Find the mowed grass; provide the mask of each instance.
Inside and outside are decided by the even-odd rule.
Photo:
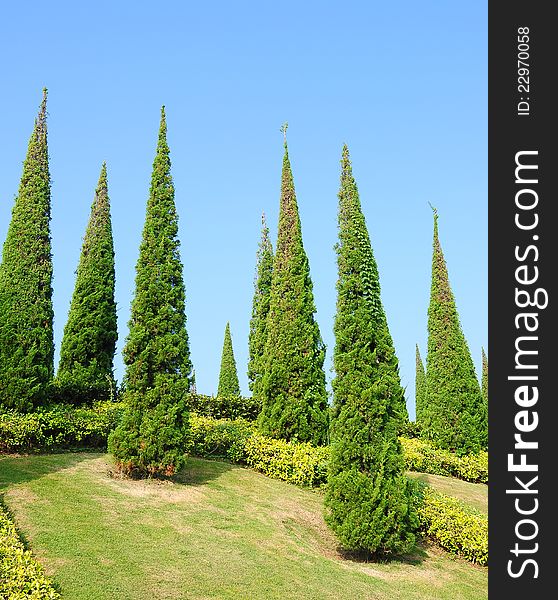
[[[440,492],[457,498],[481,512],[488,515],[488,486],[484,484],[477,484],[468,482],[451,477],[420,473],[408,472],[408,476],[419,480]]]
[[[35,555],[60,585],[64,598],[73,600],[218,599],[374,599],[473,600],[487,598],[487,570],[449,555],[434,546],[422,546],[411,556],[388,563],[371,563],[354,561],[340,553],[334,536],[325,525],[322,514],[322,492],[302,489],[231,464],[191,458],[176,482],[132,481],[112,477],[111,457],[101,454],[66,454],[0,458],[0,491]]]

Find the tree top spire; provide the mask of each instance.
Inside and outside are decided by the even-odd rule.
[[[287,143],[287,136],[288,122],[285,121],[282,126],[281,125],[280,132],[283,134],[284,142],[285,147]]]

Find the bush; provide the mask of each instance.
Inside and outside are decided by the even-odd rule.
[[[15,526],[0,502],[0,598],[7,600],[56,600],[60,598],[60,594],[54,589],[52,582],[45,574],[42,567],[37,563],[30,552],[26,550],[18,535]]]
[[[77,447],[104,448],[109,434],[117,425],[122,415],[124,407],[122,403],[100,402],[95,404],[90,408],[78,408],[68,405],[56,405],[38,409],[35,413],[22,414],[12,411],[0,413],[0,452],[28,452],[40,450],[69,449]]]
[[[401,437],[400,440],[404,449],[405,465],[407,470],[455,477],[475,483],[488,483],[488,453],[483,451],[479,453],[460,457],[448,451],[436,448],[424,440]]]
[[[325,483],[327,479],[327,471],[330,454],[329,447],[315,447],[308,443],[287,442],[283,440],[273,439],[256,433],[246,439],[245,446],[246,463],[254,469],[263,473],[268,476],[295,484],[306,486],[316,486]]]
[[[217,420],[209,417],[190,414],[190,425],[193,445],[192,453],[198,456],[204,457],[227,458],[233,462],[240,463],[246,463],[245,445],[248,438],[256,432],[255,424],[243,419],[230,420],[222,419]]]
[[[189,410],[205,417],[211,417],[215,419],[237,419],[241,418],[251,421],[255,420],[258,416],[261,410],[261,403],[253,397],[248,398],[239,396],[219,396],[215,397],[197,394],[189,394],[186,401]]]
[[[423,498],[418,510],[422,529],[425,534],[433,538],[445,549],[475,563],[485,566],[488,562],[488,520],[486,516],[467,506],[455,498],[439,493],[428,487],[423,488]]]

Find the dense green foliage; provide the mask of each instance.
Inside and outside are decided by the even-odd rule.
[[[30,551],[26,550],[24,545],[19,537],[15,526],[4,507],[0,504],[0,598],[7,600],[56,600],[61,597],[54,587],[51,579],[46,576],[43,569],[35,560]]]
[[[484,451],[474,454],[459,456],[451,452],[434,447],[431,443],[423,440],[399,437],[403,448],[406,470],[454,477],[474,483],[488,483],[488,453]]]
[[[256,389],[262,376],[265,345],[267,337],[267,318],[269,311],[271,292],[274,256],[268,228],[265,219],[265,215],[262,215],[262,232],[257,254],[256,274],[254,285],[254,292],[248,344],[249,348],[248,376],[249,382],[249,389],[257,396]]]
[[[418,523],[411,500],[409,482],[404,473],[404,461],[400,443],[397,436],[403,422],[407,420],[404,395],[400,382],[397,359],[381,301],[379,277],[346,146],[343,146],[341,184],[339,194],[339,242],[336,248],[338,257],[337,308],[334,327],[336,342],[334,353],[335,377],[333,381],[334,401],[331,434],[331,458],[326,497],[326,520],[346,549],[381,555],[404,553],[413,547]]]
[[[328,422],[327,397],[323,367],[325,349],[317,323],[314,318],[315,309],[308,259],[303,246],[301,226],[286,141],[282,169],[278,235],[273,266],[273,272],[261,384],[256,391],[263,404],[258,424],[262,432],[271,437],[322,444],[326,442]]]
[[[217,396],[240,396],[240,389],[235,358],[234,355],[229,323],[227,322],[225,330],[220,369],[218,388]]]
[[[416,348],[416,365],[415,388],[415,402],[416,420],[418,423],[422,422],[422,412],[426,403],[426,375],[423,362],[420,353],[419,348],[417,343]]]
[[[262,407],[256,398],[252,397],[246,398],[238,395],[230,396],[209,396],[198,394],[190,393],[186,398],[188,410],[202,416],[211,417],[215,419],[233,419],[242,418],[247,420],[254,421],[258,416]]]
[[[117,326],[116,303],[114,297],[115,285],[114,249],[108,190],[106,164],[103,163],[83,243],[70,310],[61,345],[59,363],[56,381],[61,398],[66,402],[83,403],[110,398],[115,388],[113,373],[113,363],[117,338]]]
[[[185,399],[190,387],[191,365],[185,313],[185,292],[179,250],[178,223],[171,172],[170,153],[166,137],[167,131],[165,113],[163,106],[144,228],[136,270],[136,287],[131,309],[129,332],[123,354],[126,367],[125,382],[127,410],[120,425],[110,437],[109,447],[122,471],[137,476],[171,475],[183,465],[188,444],[188,415]]]
[[[255,424],[240,418],[232,420],[228,419],[215,419],[190,413],[190,423],[192,438],[192,454],[203,457],[224,458],[236,463],[246,464],[246,453],[245,448],[248,438],[256,433]]]
[[[449,282],[447,268],[438,235],[438,216],[435,210],[434,217],[434,230],[431,295],[428,313],[428,349],[426,375],[427,383],[427,392],[426,403],[421,413],[421,430],[424,437],[431,440],[439,447],[462,454],[477,452],[486,447],[487,431],[487,416],[474,366],[466,340],[462,331],[453,294]]]
[[[124,411],[124,404],[106,401],[94,403],[91,407],[76,407],[72,405],[57,405],[39,408],[35,412],[23,414],[12,410],[0,413],[0,453],[21,453],[45,450],[49,451],[72,448],[106,448],[108,435],[117,427]]]
[[[0,405],[16,408],[21,411],[28,411],[46,400],[53,375],[54,365],[52,286],[52,264],[50,230],[51,206],[47,133],[46,90],[44,90],[43,99],[29,143],[20,184],[4,246],[0,268]]]
[[[426,535],[436,540],[444,549],[461,556],[472,562],[484,565],[488,564],[488,520],[486,516],[454,498],[425,487],[423,491],[423,497],[419,507],[419,513],[422,529]]]

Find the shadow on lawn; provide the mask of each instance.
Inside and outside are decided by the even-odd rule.
[[[98,455],[94,453],[78,453],[66,452],[58,454],[4,455],[0,455],[0,494],[8,489],[11,485],[30,482],[55,472],[73,467],[82,462]]]
[[[239,469],[240,467],[235,466],[227,462],[215,460],[202,459],[194,457],[188,457],[186,466],[171,479],[177,483],[184,484],[191,486],[202,486],[210,481],[218,479],[222,475],[234,469]]]
[[[352,562],[359,563],[402,564],[410,566],[420,566],[428,557],[428,553],[426,549],[426,543],[419,539],[412,551],[404,555],[394,556],[379,556],[373,555],[367,552],[357,552],[344,550],[341,546],[337,548],[339,555],[345,560]]]

